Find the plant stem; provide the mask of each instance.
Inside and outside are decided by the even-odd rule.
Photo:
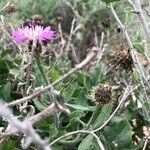
[[[39,71],[42,77],[45,84],[46,85],[50,84],[49,83],[44,72],[43,67],[42,69],[42,64],[40,58],[40,56],[38,55],[34,58],[36,58],[36,63]]]

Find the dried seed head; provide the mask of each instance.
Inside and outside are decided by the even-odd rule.
[[[132,57],[129,51],[123,50],[120,51],[112,55],[111,56],[109,60],[109,66],[110,68],[108,72],[106,73],[114,72],[114,70],[118,70],[122,71],[125,70],[127,72],[133,71],[134,64],[133,61]]]
[[[118,65],[121,70],[124,70],[128,72],[128,71],[132,71],[133,69],[134,64],[133,61],[133,60],[131,55],[128,51],[124,50],[118,53],[117,54],[115,60],[116,60],[116,64]]]
[[[110,85],[106,84],[102,85],[98,85],[95,89],[94,92],[94,98],[98,104],[99,103],[100,105],[104,105],[108,103],[112,100],[112,87]]]
[[[38,14],[35,15],[34,14],[31,18],[34,20],[32,21],[36,21],[39,22],[37,21],[42,22],[43,20],[43,16]]]
[[[111,21],[110,16],[109,18],[105,18],[102,20],[102,24],[104,28],[109,28],[111,23]]]
[[[15,4],[14,3],[10,3],[7,8],[8,13],[11,13],[16,12],[17,9]]]

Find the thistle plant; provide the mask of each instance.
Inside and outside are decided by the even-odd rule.
[[[44,44],[53,39],[54,39],[55,34],[54,34],[55,32],[51,30],[51,27],[49,26],[47,26],[42,23],[38,21],[31,21],[33,20],[25,22],[22,26],[17,28],[13,31],[12,32],[12,38],[18,43],[26,41],[32,42],[34,46],[36,47],[36,45],[34,45],[34,44],[38,43],[36,44]]]
[[[18,0],[14,0],[13,3],[4,1],[0,2],[0,11],[1,15],[0,20],[0,85],[0,150],[18,149],[45,150],[125,150],[138,150],[140,149],[145,150],[150,149],[149,143],[150,137],[150,104],[149,100],[150,96],[149,92],[150,88],[149,80],[150,64],[148,52],[149,44],[149,16],[148,7],[150,4],[148,1],[134,0],[120,1],[122,0],[77,0],[71,1],[63,0],[44,0],[34,1],[26,0],[26,2]],[[143,63],[141,58],[146,59],[146,63]],[[20,22],[25,22],[17,27]],[[55,25],[55,30],[51,27]],[[48,24],[43,23],[48,21]]]

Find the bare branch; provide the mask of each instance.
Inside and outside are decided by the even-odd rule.
[[[76,134],[82,133],[83,134],[90,134],[94,137],[95,137],[97,143],[100,149],[101,150],[105,150],[105,149],[102,143],[98,137],[94,132],[86,130],[76,130],[78,131],[74,131],[66,134],[54,140],[54,141],[49,144],[50,146],[54,144],[60,140],[68,136],[70,136]]]
[[[62,104],[56,100],[55,102],[54,102],[46,108],[41,112],[27,119],[27,120],[31,122],[32,125],[50,116],[50,114],[52,114],[59,110],[65,112],[66,113],[70,113],[69,109],[67,108]]]
[[[44,150],[50,150],[49,146],[47,145],[45,141],[40,138],[40,137],[35,131],[32,126],[30,122],[25,120],[25,121],[22,122],[15,117],[12,113],[10,109],[5,106],[2,102],[1,100],[0,105],[0,116],[4,117],[9,123],[10,124],[12,128],[11,131],[13,131],[13,133],[17,133],[20,132],[24,134],[25,134],[25,135],[28,141],[28,138],[34,143],[38,145]],[[26,146],[29,146],[30,142],[29,144]]]
[[[0,11],[1,12],[7,8],[11,3],[10,1],[6,3],[6,5],[1,8]]]
[[[144,143],[144,145],[142,149],[142,150],[146,150],[147,145],[150,137],[148,139],[147,137]]]
[[[142,10],[140,0],[133,0],[133,2],[130,1],[132,0],[129,0],[130,4],[133,6],[134,10],[134,12],[138,15],[140,22],[141,23],[146,36],[147,36],[148,39],[150,39],[150,30],[147,23]]]

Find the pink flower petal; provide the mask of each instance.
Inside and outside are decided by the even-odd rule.
[[[34,23],[35,22],[31,22],[30,26],[26,25],[25,27],[17,28],[16,30],[12,31],[12,38],[17,42],[23,42],[27,40],[32,41],[32,40],[36,40],[40,42],[40,43],[44,43],[42,42],[49,40],[54,39],[55,33],[56,32],[52,31],[50,26],[44,28],[44,26],[37,24],[36,26],[36,22]]]

